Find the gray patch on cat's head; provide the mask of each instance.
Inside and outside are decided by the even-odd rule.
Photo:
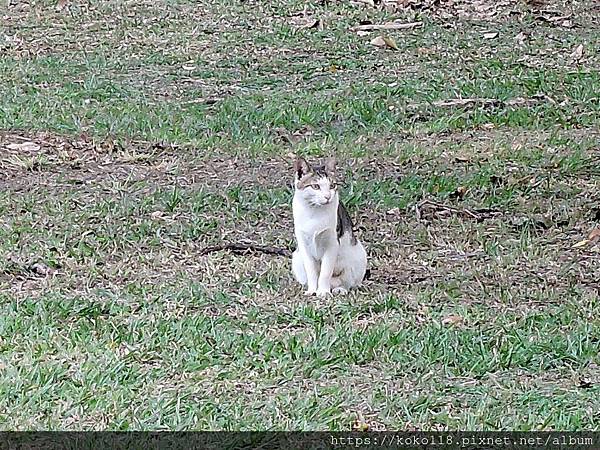
[[[298,182],[298,188],[302,188],[321,178],[327,178],[331,181],[335,181],[335,162],[334,158],[327,158],[322,165],[312,166],[303,158],[299,156],[294,162],[294,170],[296,179]]]
[[[326,158],[322,165],[316,166],[315,165],[314,169],[315,174],[322,177],[326,177],[331,179],[335,179],[335,158]]]

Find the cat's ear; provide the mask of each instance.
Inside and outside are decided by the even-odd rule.
[[[297,178],[300,179],[311,171],[311,169],[305,159],[301,157],[297,157],[294,162],[294,170]]]
[[[336,166],[336,162],[334,157],[330,157],[325,160],[325,170],[328,176],[333,177],[335,176]]]

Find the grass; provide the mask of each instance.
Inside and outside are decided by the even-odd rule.
[[[480,11],[462,1],[449,6],[390,10],[335,2],[307,4],[303,2],[176,2],[72,2],[61,11],[49,0],[0,7],[7,24],[0,40],[0,366],[0,429],[230,430],[270,429],[349,430],[358,419],[374,429],[423,430],[600,430],[600,321],[598,244],[572,248],[598,226],[599,90],[599,28],[592,1],[552,2],[539,12],[521,2]],[[289,151],[313,158],[335,153],[344,177],[343,196],[369,252],[372,278],[348,297],[304,298],[291,278],[288,260],[264,255],[199,254],[204,247],[233,240],[283,247],[293,247]],[[422,28],[391,33],[400,51],[382,50],[368,44],[377,32],[361,37],[347,29],[365,19],[375,22],[422,20]],[[40,150],[11,148],[10,143],[37,142]],[[318,17],[324,29],[301,28]],[[584,50],[580,59],[571,56],[580,43]],[[552,21],[567,14],[571,23]],[[480,99],[466,105],[452,100]]]

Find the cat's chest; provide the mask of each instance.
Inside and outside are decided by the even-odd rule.
[[[317,210],[313,208],[306,208],[299,202],[295,202],[293,211],[294,215],[294,223],[295,233],[300,245],[301,245],[314,257],[318,258],[322,256],[324,251],[337,243],[336,224],[337,217],[336,214],[337,205],[334,204],[326,208],[322,208]]]
[[[334,224],[314,222],[315,223],[304,223],[297,227],[296,232],[297,237],[308,251],[311,254],[315,257],[320,257],[326,249],[336,242],[336,230]]]

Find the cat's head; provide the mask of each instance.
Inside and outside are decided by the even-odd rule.
[[[335,160],[331,158],[326,159],[323,165],[311,167],[303,158],[299,157],[294,162],[296,196],[297,195],[301,196],[306,202],[312,206],[323,206],[331,203],[335,201],[337,194],[337,186],[335,178]]]

